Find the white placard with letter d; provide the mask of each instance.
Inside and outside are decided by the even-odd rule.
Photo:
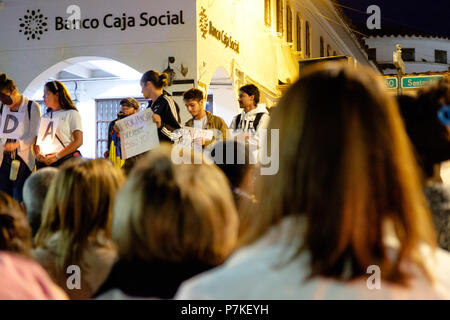
[[[0,128],[0,137],[10,139],[18,139],[22,136],[24,127],[23,120],[24,122],[25,112],[11,112],[9,108],[5,107],[3,113],[1,117]]]

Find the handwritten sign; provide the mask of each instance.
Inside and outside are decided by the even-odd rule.
[[[10,139],[19,139],[23,135],[24,127],[23,120],[24,122],[25,112],[11,112],[9,108],[4,108],[4,110],[1,118],[0,127],[0,137]]]
[[[57,152],[63,149],[62,145],[56,137],[56,132],[59,123],[59,119],[57,118],[52,119],[48,118],[41,118],[37,142],[37,144],[40,148],[41,154],[49,154]]]
[[[119,127],[121,140],[121,144],[122,158],[125,159],[141,154],[158,146],[159,142],[158,134],[156,125],[152,120],[153,111],[150,108],[117,121],[116,124]]]
[[[203,138],[206,142],[212,139],[214,134],[213,130],[208,130],[190,127],[184,127],[182,128],[177,130],[177,133],[180,134],[180,139],[176,142],[179,144],[186,146],[192,146],[195,141],[199,141],[200,145]]]

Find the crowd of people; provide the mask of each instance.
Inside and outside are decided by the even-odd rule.
[[[12,80],[0,74],[1,117],[14,112],[23,125],[19,135],[0,137],[0,279],[0,299],[383,299],[450,299],[450,188],[444,185],[439,174],[440,164],[450,159],[450,79],[445,79],[423,90],[415,97],[388,95],[379,76],[369,69],[355,69],[340,63],[327,63],[310,67],[288,90],[269,114],[256,85],[250,84],[239,88],[239,104],[242,110],[228,127],[224,120],[206,110],[204,92],[194,87],[183,94],[183,101],[192,118],[182,125],[178,105],[166,91],[168,75],[152,70],[144,73],[140,82],[143,94],[149,103],[161,146],[127,159],[122,159],[120,131],[114,120],[109,127],[108,150],[102,159],[84,159],[78,151],[83,142],[81,118],[63,83],[54,80],[45,84],[44,96],[47,112],[42,118],[37,104],[19,93]],[[260,146],[260,131],[276,129],[278,139],[268,139],[268,145],[278,143],[279,171],[272,175],[261,175],[251,145]],[[186,127],[217,132],[212,139],[201,138],[192,142],[209,153],[194,152],[186,146],[178,151],[192,158],[191,164],[173,162],[173,150],[179,138],[179,129]],[[123,98],[118,120],[139,112],[139,104],[134,98]]]

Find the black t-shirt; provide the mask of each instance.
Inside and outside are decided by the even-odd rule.
[[[125,260],[119,260],[113,267],[107,279],[95,294],[94,298],[112,289],[119,289],[125,294],[136,297],[152,297],[165,299],[169,299],[173,298],[182,282],[198,274],[213,268],[213,266],[204,264],[197,262],[191,262],[175,263],[159,261],[148,262],[136,259],[131,261]]]

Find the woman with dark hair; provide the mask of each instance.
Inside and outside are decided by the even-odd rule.
[[[36,143],[40,121],[40,107],[38,103],[30,100],[19,92],[13,80],[9,79],[6,74],[0,74],[0,114],[6,119],[8,119],[8,129],[16,125],[17,139],[7,138],[0,137],[0,190],[8,194],[20,202],[22,201],[22,191],[25,181],[34,169],[35,165],[35,156],[31,147]],[[17,119],[24,119],[19,121]]]
[[[450,187],[444,186],[440,175],[441,163],[450,159],[450,79],[443,78],[440,82],[421,91],[416,99],[411,97],[403,96],[398,97],[398,101],[406,127],[407,131],[415,150],[418,162],[422,170],[422,182],[424,187],[424,191],[429,203],[433,218],[437,234],[438,243],[440,247],[450,251]]]
[[[160,142],[166,141],[167,142],[172,142],[178,138],[173,131],[177,129],[181,128],[181,121],[179,113],[180,111],[179,107],[173,99],[164,89],[168,84],[168,75],[165,73],[159,74],[158,71],[150,70],[143,74],[140,83],[145,99],[150,99],[148,107],[154,112],[153,116],[153,120],[156,124],[158,128],[158,134]]]
[[[7,251],[25,256],[31,258],[32,238],[31,229],[26,217],[18,203],[4,192],[0,192],[0,251]]]
[[[64,84],[58,81],[46,82],[44,89],[44,101],[47,108],[47,112],[42,118],[42,124],[45,130],[41,130],[43,136],[39,136],[40,145],[37,145],[35,150],[39,168],[47,166],[58,167],[65,161],[73,157],[80,157],[81,155],[78,149],[83,143],[83,134],[80,114],[73,102],[67,89]]]
[[[177,294],[177,299],[395,299],[450,299],[450,253],[436,247],[436,242],[431,216],[424,198],[415,161],[395,100],[386,93],[380,77],[370,69],[354,68],[344,64],[321,64],[305,72],[286,93],[275,110],[270,125],[270,129],[279,129],[279,140],[269,142],[279,144],[280,157],[278,174],[263,176],[257,184],[258,209],[253,211],[252,222],[242,240],[242,245],[224,265],[186,282]]]

